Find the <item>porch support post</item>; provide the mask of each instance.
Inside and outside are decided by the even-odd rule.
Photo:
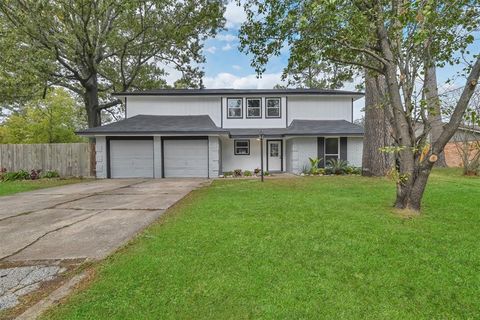
[[[264,180],[264,168],[263,153],[263,138],[264,138],[263,134],[260,134],[261,154],[260,152],[261,162],[261,182],[265,181]]]

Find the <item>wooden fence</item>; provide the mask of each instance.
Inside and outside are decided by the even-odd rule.
[[[57,143],[53,144],[4,144],[0,145],[0,168],[5,168],[9,171],[16,171],[23,169],[28,171],[34,169],[41,169],[42,171],[53,170],[57,171],[60,175],[65,177],[72,176],[81,176],[86,177],[91,176],[92,166],[95,167],[90,162],[90,154],[94,148],[88,143]]]

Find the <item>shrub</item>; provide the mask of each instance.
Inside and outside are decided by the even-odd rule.
[[[233,172],[231,171],[227,171],[222,174],[226,177],[233,176]]]
[[[269,176],[270,174],[268,171],[264,171],[264,176]]]
[[[18,171],[6,172],[2,174],[2,181],[11,181],[22,180],[26,180],[30,179],[30,173],[24,170],[20,170]]]
[[[311,167],[310,170],[310,174],[317,175],[319,174],[319,164],[321,160],[321,158],[309,158],[310,163]]]
[[[58,172],[54,170],[50,170],[52,171],[45,171],[42,175],[41,177],[44,178],[59,178],[60,176]]]
[[[240,177],[242,174],[242,169],[235,169],[234,172],[234,176],[236,177]]]
[[[352,174],[356,175],[361,174],[361,168],[353,166],[347,166],[346,170],[345,171],[346,174]]]
[[[261,171],[261,169],[260,168],[256,168],[255,170],[254,168],[254,173],[255,175],[259,175]]]
[[[307,166],[306,164],[302,166],[302,168],[301,173],[306,175],[310,173],[310,167],[309,169],[308,164]]]
[[[30,180],[35,180],[40,179],[41,175],[39,174],[41,174],[41,170],[38,170],[32,169],[30,173]]]
[[[348,166],[348,162],[344,160],[340,159],[330,159],[327,163],[327,167],[331,172],[333,174],[339,175],[344,174],[346,173]]]
[[[252,172],[248,170],[245,170],[243,174],[244,176],[248,177],[252,176]]]

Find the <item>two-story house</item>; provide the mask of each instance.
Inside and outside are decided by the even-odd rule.
[[[117,97],[124,100],[127,118],[117,122],[85,130],[79,134],[96,137],[96,170],[98,178],[117,178],[140,177],[160,178],[165,177],[217,177],[224,172],[239,169],[252,171],[262,166],[270,172],[284,172],[299,173],[305,166],[309,166],[309,157],[322,159],[321,167],[330,159],[343,159],[355,166],[361,166],[363,139],[363,128],[353,123],[353,102],[362,97],[362,93],[346,91],[307,89],[249,89],[245,90],[227,89],[163,89],[147,91],[115,93]]]

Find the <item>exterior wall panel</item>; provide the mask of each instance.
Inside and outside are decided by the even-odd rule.
[[[363,138],[359,137],[348,137],[347,146],[347,160],[349,164],[354,166],[361,167],[362,165],[363,142]]]
[[[210,117],[219,128],[221,125],[221,104],[220,97],[157,97],[141,97],[128,97],[127,118],[142,114],[143,115],[209,115]]]
[[[288,119],[289,125],[294,119],[305,120],[344,120],[352,122],[352,103],[350,97],[337,97],[327,96],[323,97],[307,96],[290,96],[288,99]]]

